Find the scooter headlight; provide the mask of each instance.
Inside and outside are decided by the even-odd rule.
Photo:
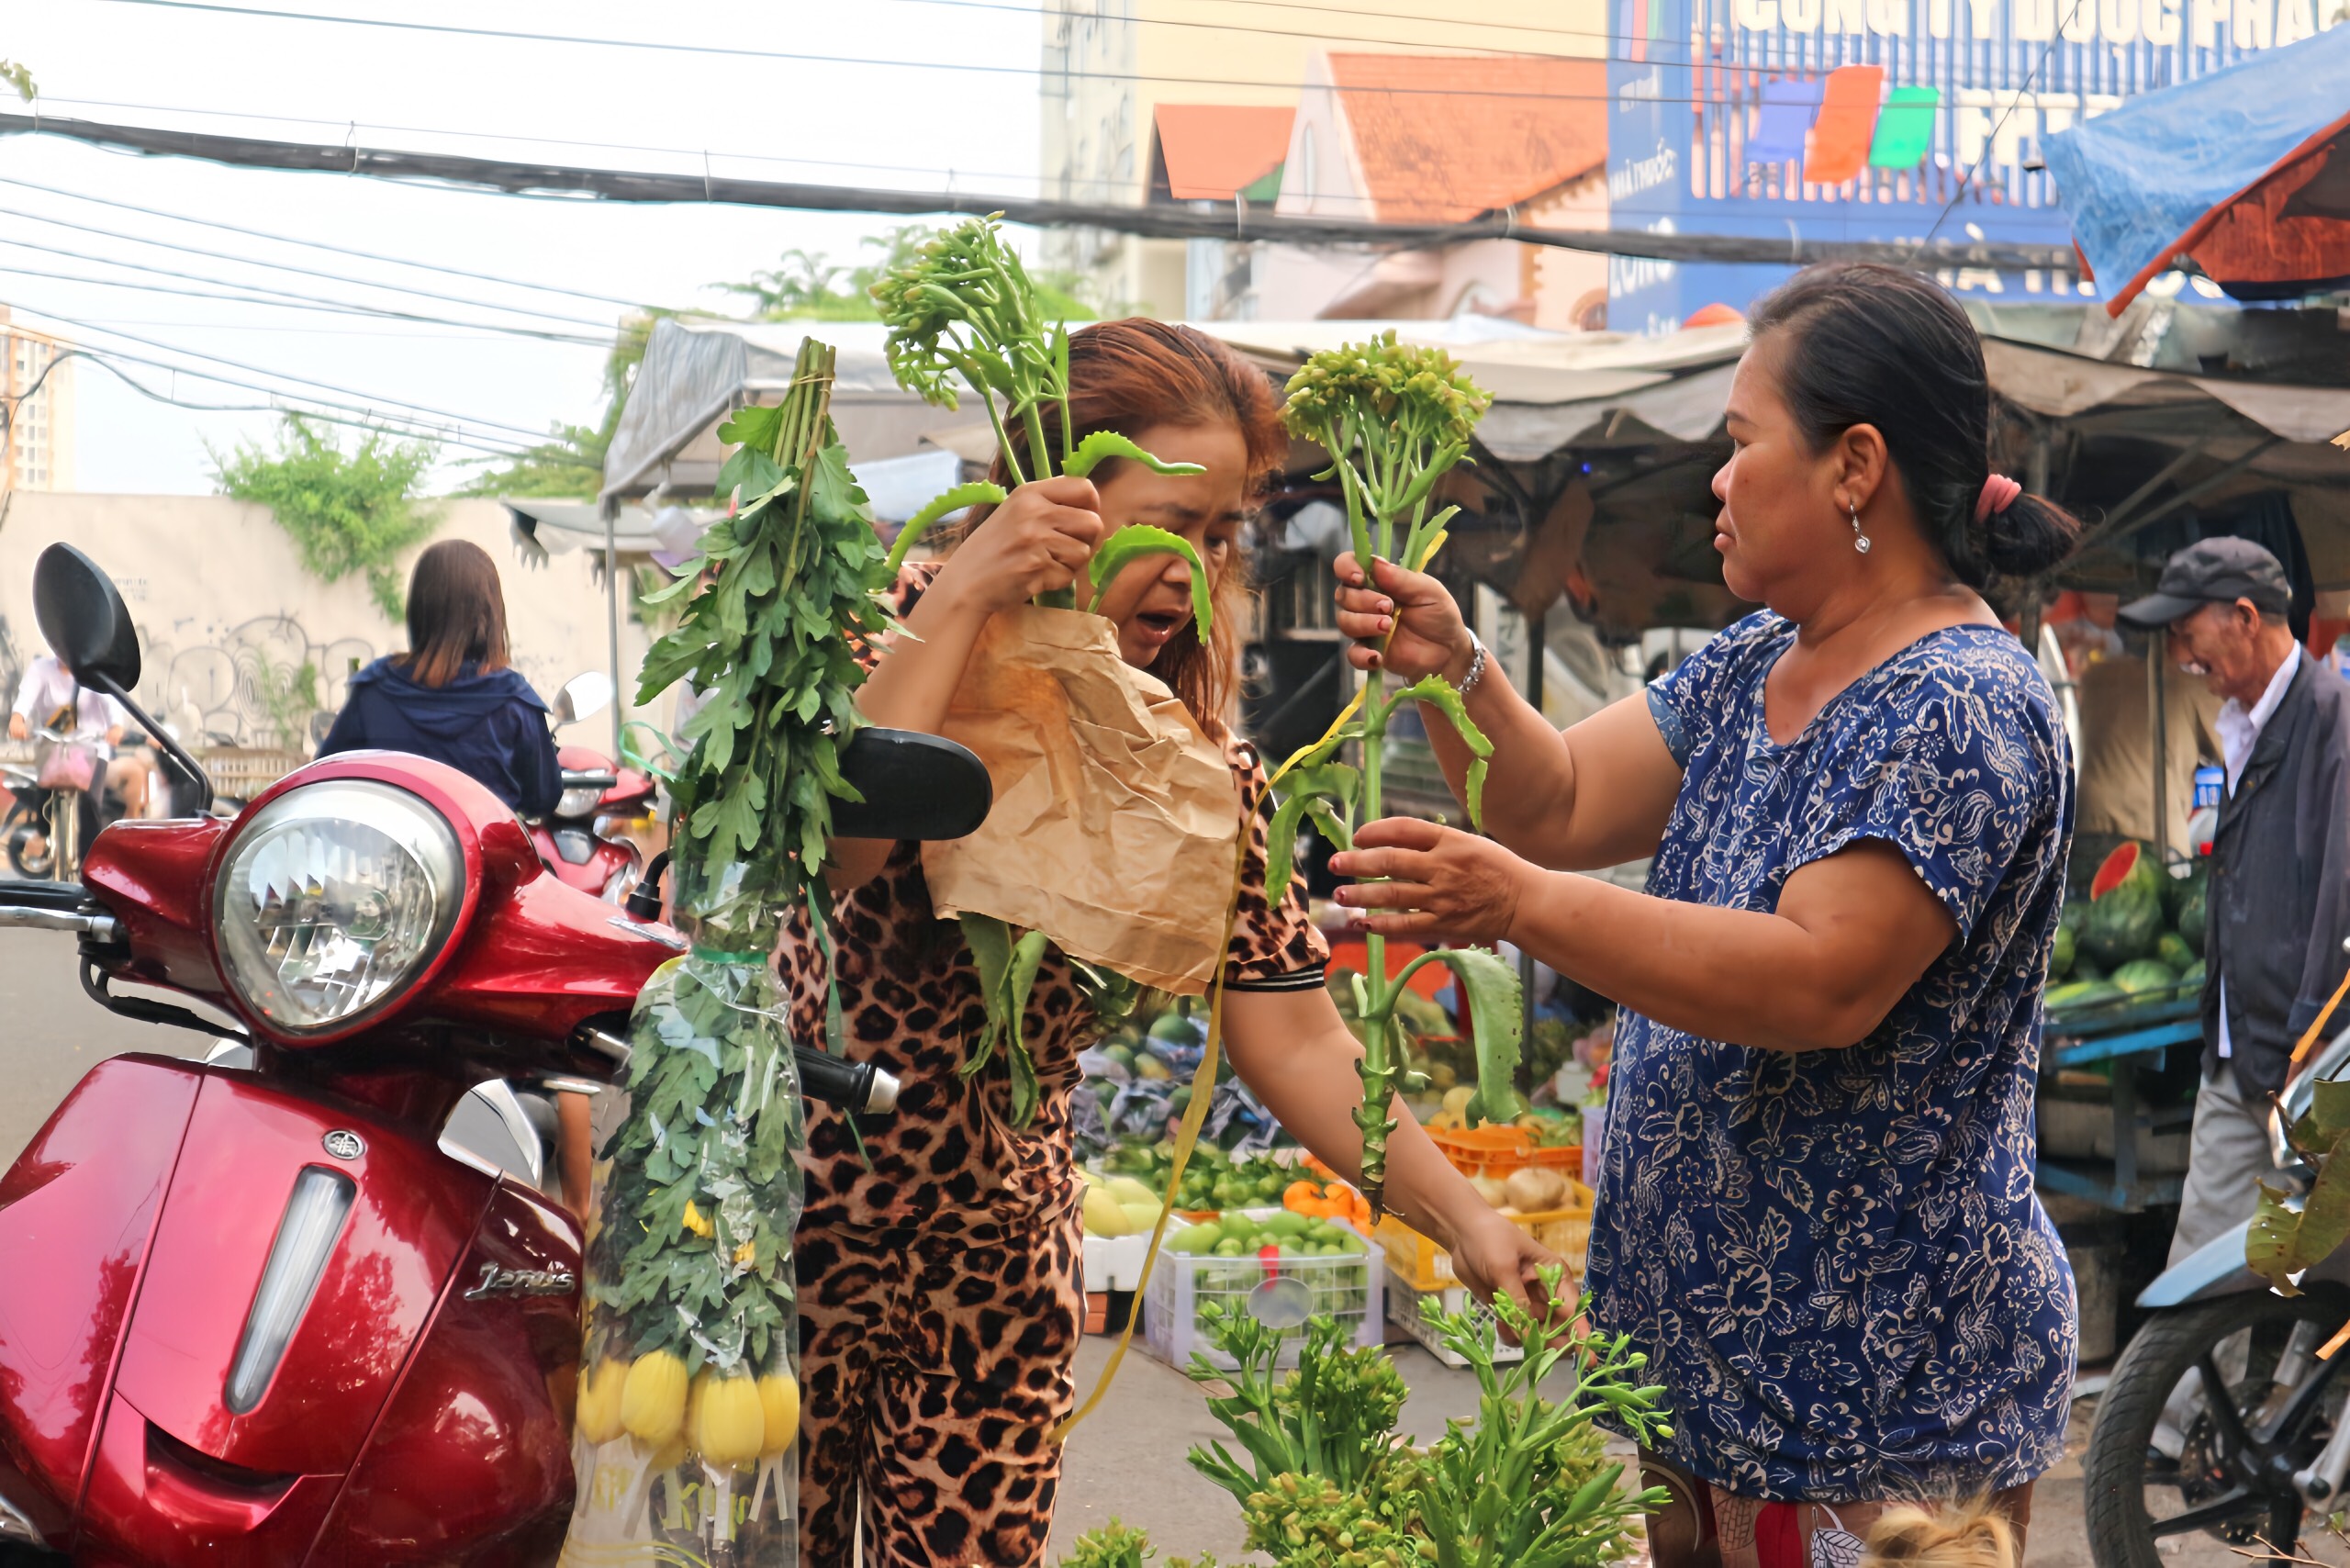
[[[592,813],[606,791],[602,785],[567,786],[561,793],[554,813],[558,817],[567,819],[584,818]]]
[[[452,826],[422,799],[397,788],[367,780],[341,779],[296,789],[265,805],[240,833],[214,889],[217,944],[229,982],[249,1008],[291,1034],[340,1025],[396,996],[423,969],[450,936],[464,894],[464,857]]]

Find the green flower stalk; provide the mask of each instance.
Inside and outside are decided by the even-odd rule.
[[[1289,381],[1282,416],[1289,431],[1323,446],[1344,494],[1355,558],[1368,575],[1375,559],[1422,570],[1442,544],[1453,506],[1430,513],[1429,501],[1438,481],[1467,455],[1472,429],[1492,401],[1442,349],[1399,343],[1393,330],[1370,342],[1314,354]],[[1453,969],[1469,1004],[1481,1079],[1472,1120],[1508,1121],[1526,1109],[1515,1087],[1522,1026],[1517,980],[1511,967],[1483,949],[1437,950],[1417,957],[1393,980],[1387,979],[1384,937],[1368,935],[1368,974],[1355,979],[1364,1096],[1355,1116],[1363,1138],[1361,1174],[1374,1217],[1382,1211],[1387,1141],[1395,1126],[1391,1108],[1404,1074],[1396,1002],[1412,972],[1432,961]],[[1491,744],[1469,718],[1459,692],[1434,675],[1390,693],[1383,667],[1371,670],[1353,719],[1286,765],[1270,834],[1269,891],[1278,901],[1291,876],[1296,834],[1309,823],[1340,848],[1349,844],[1354,824],[1382,815],[1381,768],[1387,731],[1394,712],[1407,702],[1427,703],[1449,722],[1474,756],[1465,784],[1471,824],[1482,824],[1482,787]],[[1335,760],[1348,741],[1360,743],[1360,771]]]

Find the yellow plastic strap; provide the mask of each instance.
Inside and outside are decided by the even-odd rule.
[[[2324,1007],[2298,1042],[2289,1061],[2288,1068],[2298,1069],[2320,1036],[2324,1026],[2350,990],[2350,971],[2346,971],[2344,977]]]
[[[1127,1352],[1172,1210],[1172,1203],[1213,1098],[1220,1056],[1225,968],[1220,957],[1229,951],[1250,836],[1247,825],[1279,780],[1352,720],[1364,700],[1367,689],[1360,689],[1318,740],[1292,754],[1268,779],[1265,790],[1248,803],[1235,858],[1232,896],[1228,902],[1218,966],[1211,985],[1209,1027],[1203,1058],[1192,1081],[1192,1098],[1179,1125],[1166,1193],[1135,1292],[1136,1304],[1091,1394],[1075,1412],[1053,1429],[1050,1440],[1059,1445],[1103,1400]]]

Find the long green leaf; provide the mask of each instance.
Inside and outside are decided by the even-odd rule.
[[[1181,556],[1190,567],[1190,591],[1201,637],[1204,640],[1212,630],[1212,592],[1205,569],[1194,547],[1187,541],[1167,530],[1146,525],[1131,525],[1119,530],[1097,550],[1088,568],[1091,580],[1095,586],[1088,608],[1096,610],[1117,576],[1135,562],[1147,555],[1172,554]]]
[[[979,1046],[968,1055],[958,1070],[966,1078],[976,1075],[990,1059],[1004,1021],[1001,1005],[1006,980],[1011,969],[1013,942],[1008,924],[997,917],[966,913],[957,921],[981,978],[981,989],[988,1019]]]
[[[946,515],[978,505],[997,505],[1007,499],[1003,488],[982,480],[957,487],[941,495],[916,512],[901,528],[885,561],[885,581],[894,582],[908,554],[929,527]]]
[[[2246,1265],[2267,1281],[2280,1294],[2298,1294],[2290,1277],[2300,1270],[2293,1258],[2300,1215],[2286,1206],[2288,1194],[2264,1182],[2260,1184],[2256,1211],[2246,1235],[2245,1249]]]
[[[1327,808],[1332,801],[1349,810],[1354,802],[1358,770],[1342,763],[1292,767],[1276,790],[1281,801],[1269,823],[1266,873],[1268,903],[1279,904],[1293,875],[1295,842],[1307,818],[1340,849],[1350,847],[1350,838],[1341,820]]]
[[[1412,684],[1396,696],[1398,702],[1407,699],[1435,706],[1443,713],[1473,756],[1465,782],[1465,803],[1472,824],[1482,830],[1482,790],[1487,764],[1494,749],[1491,742],[1467,714],[1462,696],[1440,676],[1429,675]]]
[[[1124,435],[1102,430],[1086,436],[1063,465],[1063,474],[1075,477],[1087,477],[1102,462],[1119,457],[1142,464],[1155,473],[1176,477],[1204,473],[1204,468],[1197,464],[1163,462]]]
[[[1522,994],[1516,968],[1490,950],[1472,947],[1460,949],[1435,949],[1412,961],[1393,983],[1398,990],[1412,972],[1425,963],[1439,963],[1454,971],[1470,1014],[1473,1050],[1478,1065],[1478,1090],[1468,1109],[1472,1122],[1509,1123],[1529,1109],[1516,1086],[1523,1038]]]

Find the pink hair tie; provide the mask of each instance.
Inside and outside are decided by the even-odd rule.
[[[1979,525],[1994,513],[2004,511],[2022,492],[2021,484],[2005,476],[1993,471],[1986,479],[1974,510],[1974,521]]]

